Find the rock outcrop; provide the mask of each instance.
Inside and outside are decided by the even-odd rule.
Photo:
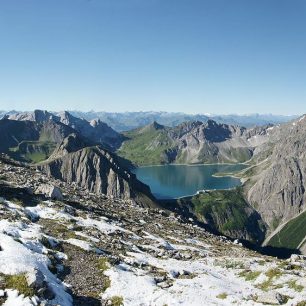
[[[55,152],[56,156],[52,156],[49,160],[36,166],[48,175],[55,178],[78,186],[96,194],[103,194],[110,197],[126,199],[136,199],[140,196],[147,197],[148,202],[155,201],[148,186],[137,180],[135,175],[129,172],[127,166],[129,163],[123,159],[108,151],[99,146],[85,147],[78,150],[71,150],[71,143],[75,144],[75,138],[72,134],[68,139],[64,140],[63,142]]]
[[[53,185],[47,184],[42,184],[35,190],[35,194],[41,194],[53,200],[60,200],[60,201],[64,199],[61,191],[59,188]]]

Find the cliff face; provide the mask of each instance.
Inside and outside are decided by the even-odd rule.
[[[306,120],[303,116],[303,118],[279,128],[281,130],[270,140],[275,142],[272,150],[272,154],[264,161],[267,165],[265,169],[252,178],[255,183],[251,184],[247,193],[248,200],[259,212],[267,223],[272,229],[275,225],[290,219],[306,208],[305,203],[306,198],[305,194],[306,180],[305,182],[306,160]]]
[[[289,235],[281,233],[285,224],[290,220],[295,218],[306,209],[306,197],[305,193],[306,183],[305,177],[306,171],[306,117],[304,116],[299,119],[288,124],[274,128],[275,130],[271,135],[268,148],[266,144],[260,154],[266,158],[261,159],[254,168],[253,173],[244,185],[246,196],[250,204],[258,211],[262,218],[268,226],[268,234],[272,235],[280,234],[284,237]],[[298,224],[296,224],[295,236],[300,235],[302,240],[305,235],[298,228]],[[265,154],[266,150],[270,154]],[[285,244],[285,240],[280,245]]]
[[[66,148],[60,154],[60,150],[56,150],[56,155],[52,155],[49,160],[37,166],[40,170],[55,178],[62,180],[68,183],[73,183],[91,192],[98,194],[103,194],[112,197],[124,199],[134,199],[137,201],[138,196],[142,196],[146,198],[145,202],[153,205],[154,200],[152,195],[148,186],[137,180],[135,175],[129,172],[126,167],[126,161],[107,151],[98,146],[88,147],[82,148],[76,151],[71,151],[71,142],[75,146],[76,139],[70,135],[71,141],[64,140],[70,145],[66,146],[60,145],[59,147]]]
[[[46,173],[51,176],[70,183],[75,183],[81,187],[95,193],[108,195],[116,197],[120,197],[126,198],[130,197],[130,190],[126,180],[130,178],[124,173],[124,178],[117,175],[115,171],[118,170],[118,167],[107,154],[97,147],[93,148],[85,148],[73,153],[69,153],[48,163],[43,166],[38,166]]]

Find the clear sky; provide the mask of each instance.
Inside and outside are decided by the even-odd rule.
[[[36,108],[53,110],[74,109],[84,110],[129,111],[151,110],[180,111],[191,113],[266,113],[289,114],[306,112],[306,0],[88,0],[0,0],[0,109],[30,110]]]

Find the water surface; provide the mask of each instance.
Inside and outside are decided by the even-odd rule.
[[[231,176],[219,177],[215,177],[212,175],[219,173],[226,173],[240,170],[245,168],[246,166],[242,164],[229,165],[219,164],[215,164],[213,165],[171,165],[155,166],[141,167],[137,168],[133,171],[139,180],[150,186],[152,193],[159,199],[169,199],[192,195],[196,193],[197,191],[205,189],[227,189],[232,188],[241,184],[240,180]]]

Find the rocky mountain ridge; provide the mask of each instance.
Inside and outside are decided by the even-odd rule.
[[[71,111],[69,112],[78,117],[82,117],[90,120],[98,118],[105,122],[114,129],[120,132],[138,128],[150,124],[154,121],[158,122],[163,125],[171,127],[174,127],[186,121],[198,121],[205,122],[211,119],[219,123],[223,124],[244,126],[248,128],[258,126],[262,126],[270,124],[278,124],[288,122],[298,117],[297,115],[287,116],[268,114],[254,114],[238,115],[232,114],[228,115],[208,114],[189,114],[170,112],[157,112],[152,111],[142,112],[126,112],[122,113],[108,112],[97,112],[93,111],[87,112]]]
[[[118,133],[110,127],[105,123],[98,119],[88,121],[82,118],[75,117],[66,111],[54,114],[47,111],[41,110],[35,110],[32,112],[23,112],[5,116],[6,119],[21,121],[32,121],[36,122],[41,123],[48,121],[59,122],[63,124],[72,128],[83,136],[89,139],[94,142],[99,143],[113,150],[119,147],[125,137]]]
[[[138,164],[144,164],[183,163],[192,164],[195,163],[222,163],[226,162],[230,163],[243,162],[250,160],[257,147],[268,140],[269,135],[268,130],[271,126],[258,127],[250,129],[242,127],[223,124],[219,124],[213,120],[209,120],[205,123],[199,121],[189,122],[185,122],[173,128],[167,127],[154,122],[154,123],[141,128],[124,133],[127,139],[118,150],[118,154]]]
[[[40,169],[49,176],[66,182],[70,184],[75,184],[91,192],[117,198],[129,199],[133,199],[142,205],[157,206],[151,193],[149,187],[137,180],[136,176],[128,170],[129,162],[106,150],[100,146],[95,145],[91,145],[76,134],[71,134],[60,143],[49,159],[36,165],[36,168]]]

